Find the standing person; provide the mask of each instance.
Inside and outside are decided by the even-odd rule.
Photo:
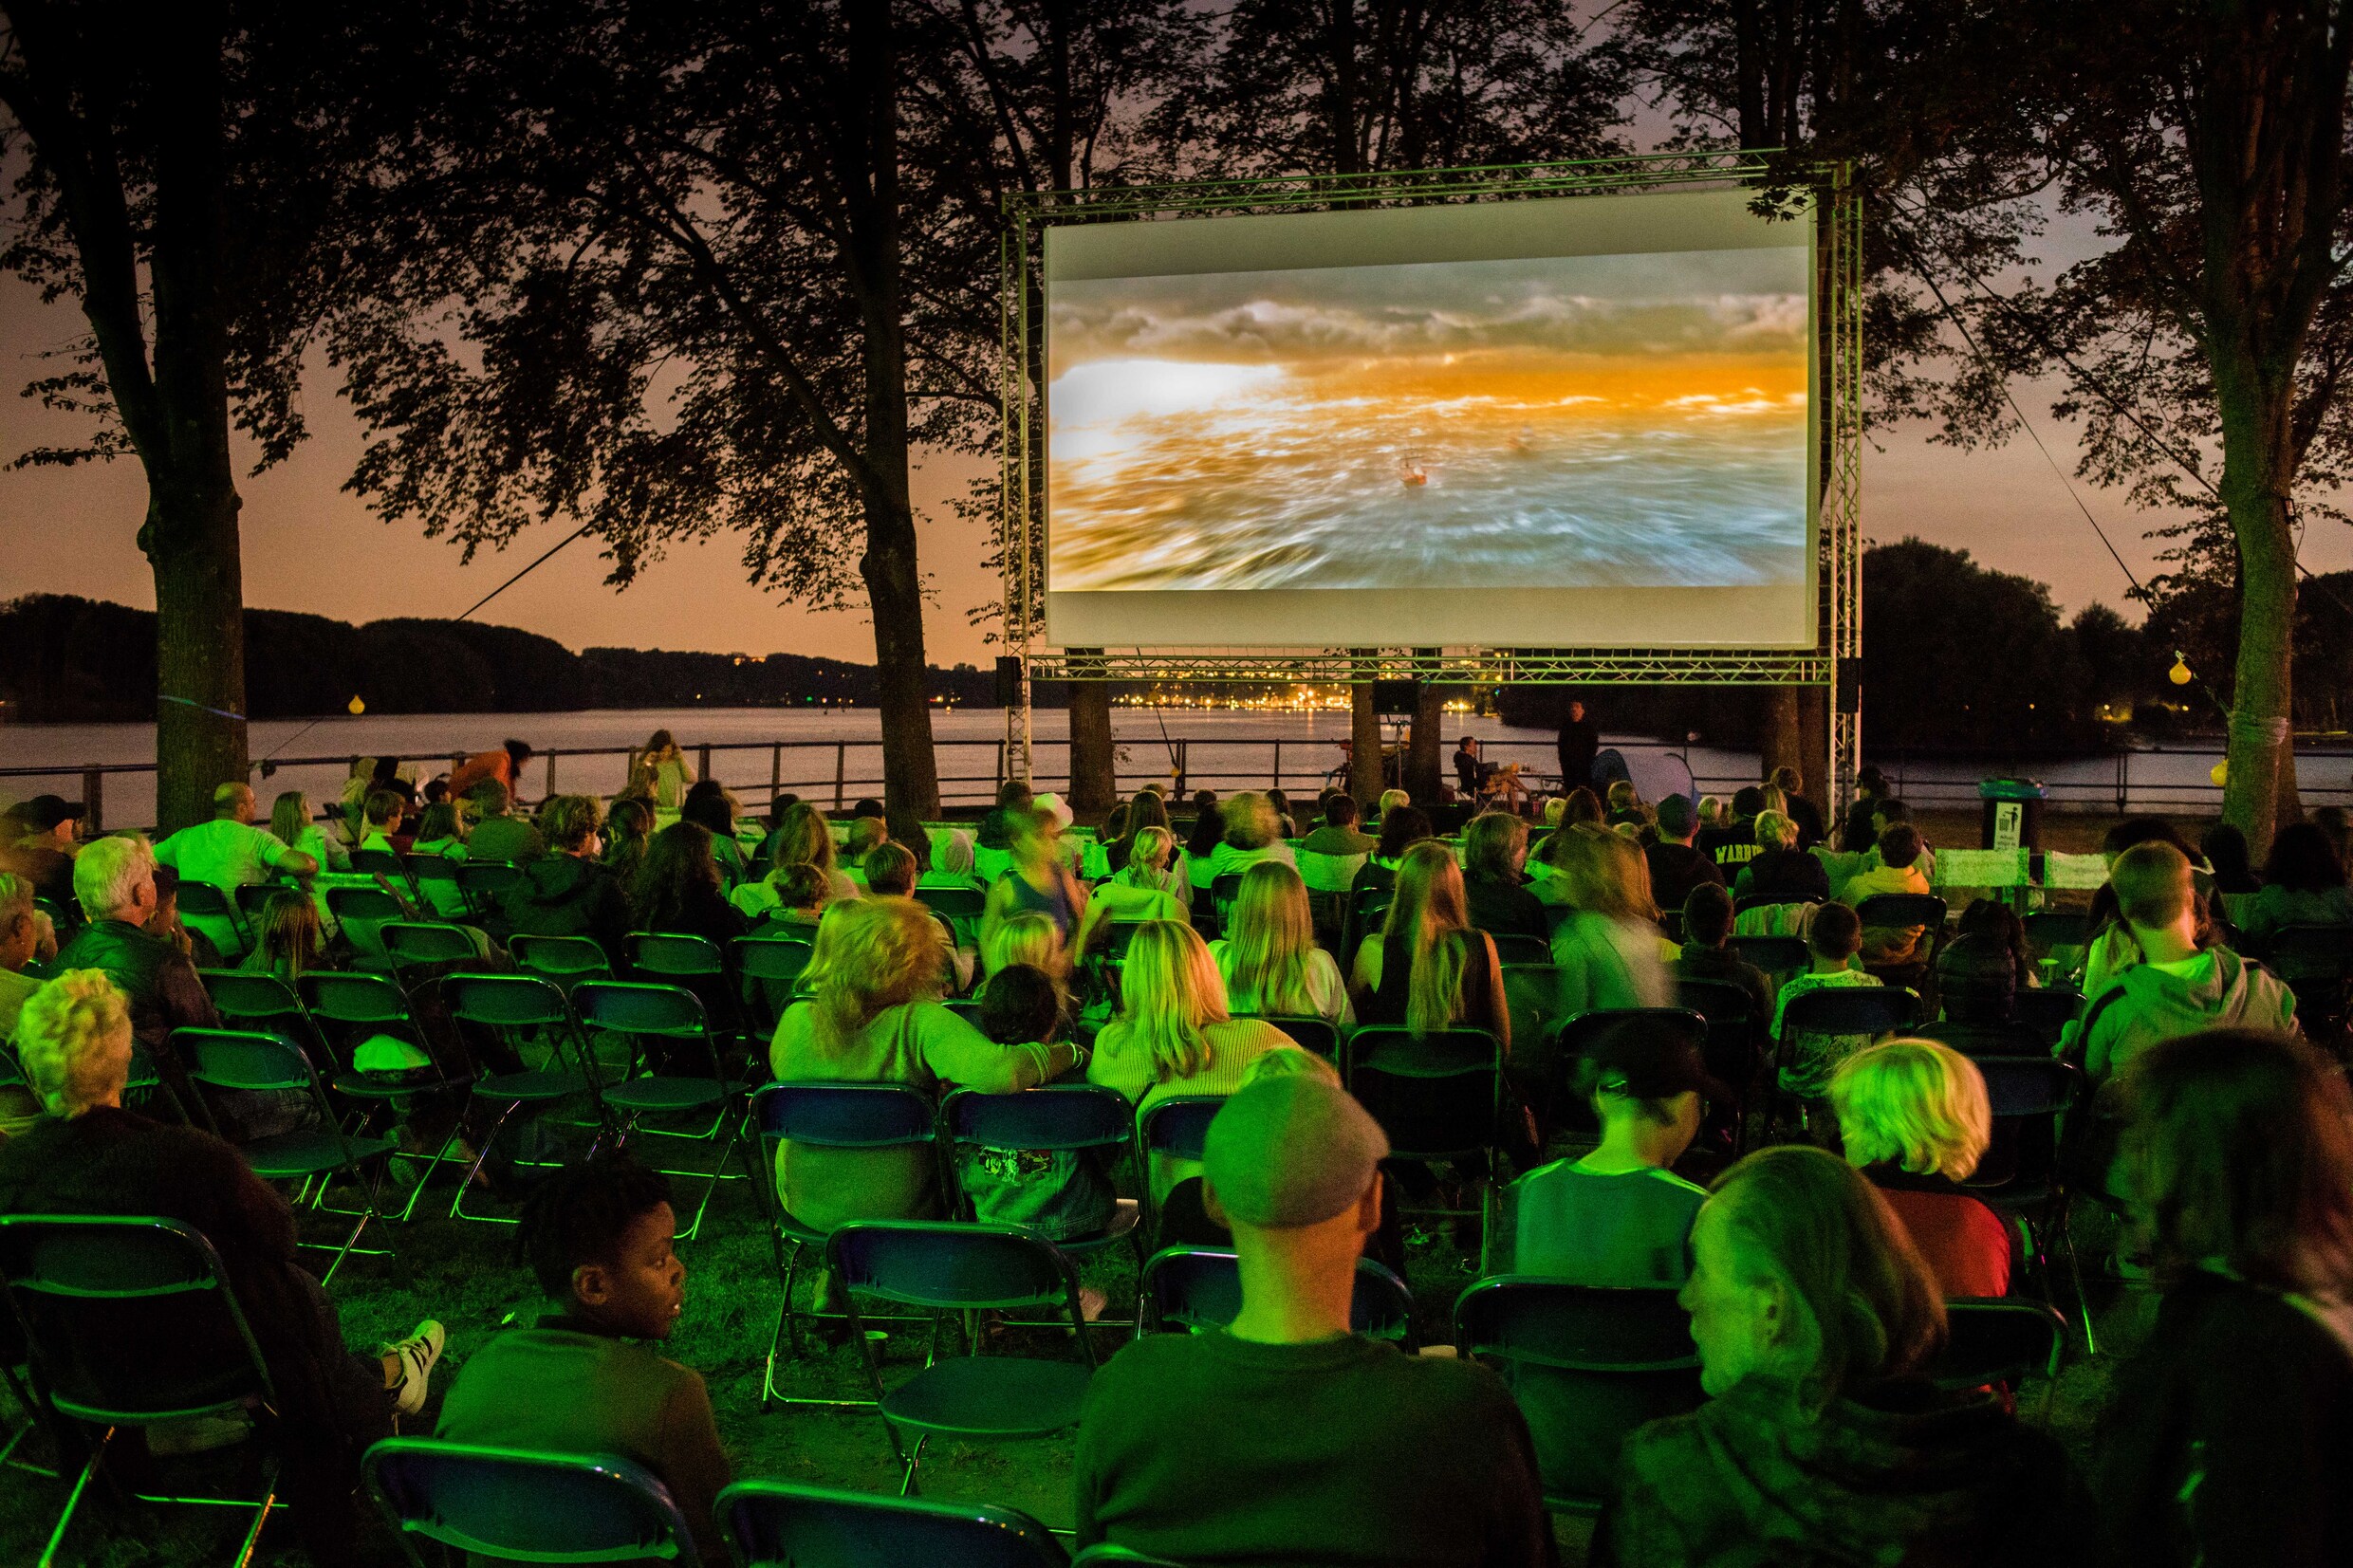
[[[511,796],[520,793],[523,768],[535,753],[531,745],[510,737],[499,749],[470,755],[450,773],[450,791],[453,796],[464,796],[481,782],[496,782]]]
[[[52,794],[39,794],[0,814],[0,867],[27,879],[35,894],[65,909],[73,905],[73,859],[85,807]]]
[[[1587,718],[1584,703],[1572,698],[1567,704],[1556,741],[1556,750],[1562,778],[1561,789],[1564,796],[1576,788],[1591,786],[1594,764],[1600,742],[1597,727]]]
[[[1662,909],[1680,910],[1693,888],[1704,883],[1720,885],[1724,879],[1711,858],[1695,848],[1694,840],[1699,827],[1696,807],[1689,795],[1670,794],[1659,802],[1656,814],[1657,840],[1643,849],[1655,900]]]
[[[2152,1336],[2118,1374],[2095,1441],[2094,1482],[2118,1561],[2165,1568],[2312,1568],[2353,1561],[2353,1502],[2343,1482],[2353,1469],[2353,1104],[2339,1068],[2298,1040],[2261,1031],[2220,1028],[2155,1043],[2127,1067],[2122,1097],[2131,1114],[2121,1170],[2132,1214],[2163,1292]]]
[[[630,758],[628,776],[632,785],[644,789],[658,812],[677,813],[689,788],[697,782],[696,772],[675,740],[671,730],[665,728],[655,730],[644,747]]]
[[[1510,1046],[1510,1019],[1495,946],[1488,934],[1470,926],[1462,876],[1452,852],[1443,844],[1426,839],[1406,851],[1398,867],[1395,895],[1380,930],[1367,935],[1356,955],[1351,986],[1362,1023],[1404,1025],[1417,1034],[1431,1034],[1459,1025],[1493,1033],[1508,1056]]]
[[[1106,1542],[1191,1564],[1345,1563],[1357,1568],[1530,1568],[1558,1561],[1526,1424],[1500,1380],[1473,1362],[1411,1356],[1349,1331],[1357,1262],[1380,1221],[1386,1136],[1343,1089],[1311,1073],[1269,1076],[1235,1093],[1210,1124],[1204,1198],[1211,1217],[1232,1230],[1242,1304],[1231,1324],[1194,1334],[1145,1335],[1124,1346],[1091,1380],[1078,1434],[1076,1543]]]
[[[1238,1012],[1262,1016],[1319,1017],[1346,1028],[1356,1022],[1343,979],[1332,955],[1316,944],[1307,892],[1297,871],[1269,860],[1245,871],[1228,922],[1225,937],[1209,945],[1226,987],[1229,1005]]]
[[[1946,1316],[1932,1275],[1864,1177],[1824,1150],[1785,1145],[1752,1153],[1720,1176],[1692,1228],[1692,1274],[1681,1290],[1710,1401],[1692,1413],[1653,1421],[1625,1439],[1615,1494],[1597,1522],[1589,1560],[1599,1568],[1728,1568],[1763,1563],[1874,1564],[1894,1568],[2077,1568],[2102,1559],[2093,1513],[2062,1448],[2049,1436],[2020,1425],[1992,1390],[1941,1394],[1920,1375],[1946,1338]]]
[[[1052,813],[1034,809],[1010,814],[1007,822],[1009,867],[990,889],[983,916],[981,941],[984,949],[990,946],[992,927],[1020,913],[1043,913],[1055,924],[1065,950],[1071,949],[1086,912],[1087,890],[1072,873],[1060,848],[1060,825]]]
[[[655,1348],[669,1339],[684,1315],[686,1271],[673,1245],[676,1218],[667,1179],[619,1153],[602,1153],[555,1172],[530,1192],[518,1229],[518,1247],[555,1310],[528,1327],[507,1328],[468,1358],[446,1396],[435,1435],[444,1441],[528,1451],[620,1456],[648,1469],[677,1503],[703,1563],[725,1564],[728,1555],[713,1518],[713,1503],[732,1477],[704,1379]]]

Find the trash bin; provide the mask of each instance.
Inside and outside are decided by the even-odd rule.
[[[1981,802],[1981,847],[1988,849],[2026,848],[2030,852],[2040,852],[2040,824],[2046,790],[2039,781],[2017,779],[1982,780],[1977,787]]]

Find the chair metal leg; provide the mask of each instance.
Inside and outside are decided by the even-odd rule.
[[[912,1453],[901,1450],[903,1469],[900,1497],[919,1496],[917,1473],[924,1447],[928,1439],[928,1434],[919,1434]],[[895,1427],[892,1430],[895,1449],[900,1446]]]
[[[427,1161],[424,1169],[420,1173],[398,1220],[404,1225],[409,1223],[434,1173],[459,1137],[462,1124],[462,1116],[454,1122],[450,1131]],[[414,1153],[396,1157],[417,1158]]]
[[[2097,1356],[2096,1336],[2080,1262],[2067,1211],[2066,1200],[2062,1196],[2056,1218],[2061,1246],[2066,1257],[2084,1331],[2087,1356]]]
[[[110,1427],[99,1439],[76,1480],[64,1509],[55,1525],[39,1561],[39,1568],[50,1568],[58,1559],[58,1555],[70,1522],[90,1482],[100,1469],[105,1448],[117,1430]]]
[[[259,1539],[275,1502],[278,1462],[274,1456],[267,1461],[263,1473],[264,1492],[232,1568],[248,1568],[257,1548]]]
[[[473,1158],[461,1178],[448,1212],[449,1217],[480,1223],[515,1224],[516,1220],[503,1216],[488,1216],[465,1213],[462,1208],[463,1201],[494,1148],[499,1134],[524,1102],[516,1100],[510,1103],[481,1140]],[[457,1136],[454,1128],[452,1137]]]

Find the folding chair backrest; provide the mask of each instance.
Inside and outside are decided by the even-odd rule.
[[[1104,934],[1101,954],[1107,963],[1123,964],[1136,932],[1145,922],[1140,920],[1115,918],[1104,923],[1103,929]]]
[[[952,920],[979,918],[985,912],[987,895],[985,890],[974,888],[917,885],[913,895],[937,913]]]
[[[1712,1072],[1732,1088],[1744,1090],[1753,1073],[1765,1028],[1769,1024],[1769,1017],[1757,1017],[1754,999],[1745,987],[1726,981],[1678,978],[1676,982],[1677,1005],[1699,1016],[1706,1024],[1703,1052]]]
[[[1500,961],[1506,965],[1542,965],[1551,963],[1550,946],[1545,940],[1526,933],[1510,932],[1490,932]]]
[[[2066,1026],[2081,1014],[2084,1000],[2081,994],[2071,989],[2052,987],[2028,987],[2016,990],[2013,1012],[2018,1023],[2049,1046],[2056,1046]]]
[[[801,1486],[782,1482],[755,1480],[735,1483],[721,1493],[714,1511],[738,1568],[899,1568],[907,1564],[937,1564],[944,1568],[1066,1568],[1066,1555],[1047,1527],[1019,1510],[978,1503],[945,1503]]]
[[[438,922],[415,922],[397,919],[385,922],[379,930],[384,950],[398,967],[402,969],[436,963],[478,963],[486,957],[472,935],[462,926]]]
[[[735,939],[728,948],[728,957],[739,977],[742,998],[754,1023],[763,1030],[771,1031],[791,1001],[813,956],[813,943],[804,938],[778,936],[748,936]]]
[[[2353,926],[2307,924],[2287,926],[2274,932],[2263,950],[2264,964],[2283,980],[2289,982],[2343,978],[2353,965]]]
[[[787,1081],[764,1085],[751,1096],[753,1124],[764,1142],[782,1140],[827,1148],[869,1149],[929,1144],[935,1139],[935,1113],[930,1099],[908,1084],[840,1081]]]
[[[2055,1377],[2065,1344],[2066,1323],[2060,1313],[2047,1303],[2021,1300],[1948,1300],[1947,1303],[1948,1341],[1927,1373],[1939,1389],[1955,1392],[2001,1382],[2014,1388],[2029,1377]]]
[[[80,1421],[134,1425],[226,1409],[250,1397],[274,1398],[266,1365],[208,1240],[183,1222],[160,1217],[0,1215],[0,1276],[36,1367],[57,1410]]]
[[[724,972],[725,959],[719,947],[709,939],[689,933],[631,932],[626,940],[630,966],[634,973],[670,978],[716,976]]]
[[[491,1558],[572,1563],[624,1562],[659,1559],[692,1565],[695,1553],[687,1525],[663,1484],[640,1467],[618,1456],[537,1453],[410,1438],[391,1438],[372,1446],[361,1461],[362,1476],[386,1519],[402,1534],[418,1536],[454,1550]]]
[[[1528,1277],[1505,1276],[1474,1282],[1455,1302],[1454,1319],[1458,1355],[1508,1367],[1517,1401],[1529,1423],[1547,1505],[1566,1511],[1592,1511],[1607,1494],[1623,1436],[1649,1420],[1695,1410],[1702,1400],[1698,1365],[1686,1316],[1672,1286],[1617,1289],[1581,1286]]]
[[[1139,1122],[1139,1141],[1147,1152],[1166,1158],[1197,1161],[1203,1157],[1208,1125],[1227,1098],[1222,1096],[1173,1096],[1156,1102],[1143,1110]]]
[[[560,1027],[569,1024],[569,1009],[562,988],[542,975],[460,972],[443,978],[441,995],[453,1019],[502,1029]]]
[[[1135,1135],[1134,1107],[1119,1091],[1096,1085],[1071,1084],[1004,1094],[959,1090],[950,1096],[941,1107],[940,1124],[953,1142],[996,1149],[1057,1152],[1129,1148]]]
[[[1336,1023],[1319,1016],[1260,1015],[1263,1021],[1280,1031],[1299,1046],[1338,1064],[1342,1041],[1341,1031]]]
[[[508,861],[470,860],[458,862],[457,880],[470,900],[477,904],[495,900],[509,888],[520,881],[522,875],[520,866]]]
[[[398,854],[388,849],[361,848],[351,851],[350,858],[353,871],[392,878],[396,884],[407,884],[410,879],[407,867]]]
[[[184,1028],[172,1031],[169,1042],[193,1081],[222,1089],[258,1092],[289,1090],[317,1091],[315,1069],[298,1046],[277,1035],[256,1031]]]
[[[1505,996],[1514,1043],[1548,1042],[1556,1026],[1569,1012],[1564,993],[1567,979],[1566,972],[1551,964],[1548,954],[1541,962],[1526,964],[1505,961],[1502,968]]]
[[[1814,989],[1792,998],[1783,1009],[1782,1031],[1785,1037],[1800,1034],[1878,1036],[1908,1026],[1913,1019],[1917,995],[1908,988],[1879,986]]]
[[[404,920],[409,913],[397,896],[379,886],[351,884],[328,887],[324,895],[328,910],[340,926],[361,928],[351,932],[355,943],[365,947],[370,937],[385,924]]]
[[[1927,927],[1932,933],[1940,931],[1947,913],[1945,899],[1933,895],[1888,893],[1864,897],[1856,907],[1856,914],[1865,926],[1884,928]]]
[[[1479,1029],[1451,1029],[1417,1037],[1402,1026],[1375,1025],[1359,1029],[1347,1041],[1345,1077],[1351,1091],[1387,1133],[1395,1154],[1402,1158],[1466,1157],[1491,1148],[1496,1139],[1501,1102],[1501,1046],[1493,1035]]]
[[[551,979],[562,985],[585,978],[611,978],[611,966],[602,949],[590,937],[565,935],[528,935],[519,933],[509,939],[509,947],[517,962],[527,970]]]
[[[407,1024],[412,1022],[406,998],[397,985],[382,976],[357,972],[315,971],[302,977],[301,988],[314,1016],[339,1024],[356,1025]]]
[[[306,1034],[308,1029],[308,1016],[295,989],[277,974],[260,971],[210,969],[198,973],[218,1012],[226,1019],[250,1024],[290,1021]]]
[[[239,885],[234,891],[233,897],[239,913],[249,930],[258,931],[263,914],[270,899],[283,889],[282,885],[274,883]]]
[[[1211,888],[1211,904],[1217,924],[1222,927],[1229,916],[1232,905],[1238,896],[1242,876],[1241,873],[1226,873],[1214,877]]]
[[[2048,1057],[1981,1057],[1973,1059],[1985,1080],[1992,1117],[1992,1139],[1968,1185],[1982,1195],[1997,1199],[2014,1192],[2038,1197],[2057,1176],[2060,1117],[2077,1102],[2084,1082],[2080,1072],[2069,1064]]]
[[[1237,1255],[1230,1249],[1174,1245],[1158,1252],[1146,1263],[1140,1281],[1148,1331],[1214,1327],[1229,1324],[1241,1310],[1241,1292]],[[1391,1341],[1410,1337],[1414,1306],[1411,1289],[1395,1273],[1372,1259],[1359,1259],[1352,1291],[1351,1330]]]
[[[1046,1238],[1023,1227],[986,1223],[861,1222],[839,1226],[828,1239],[828,1254],[845,1287],[902,1305],[951,1310],[1014,1309],[1065,1304],[1080,1325],[1077,1276],[1067,1258]]]
[[[1661,1049],[1679,1042],[1701,1047],[1708,1036],[1707,1019],[1694,1009],[1676,1007],[1604,1008],[1582,1012],[1561,1022],[1557,1033],[1557,1048],[1565,1062],[1588,1055],[1603,1042],[1628,1037],[1658,1043]]]
[[[1777,981],[1806,968],[1811,961],[1806,939],[1793,935],[1750,935],[1735,932],[1728,938],[1730,949],[1737,955]]]
[[[573,989],[572,1000],[581,1021],[593,1026],[634,1034],[684,1038],[708,1038],[704,1009],[695,992],[682,987],[631,982],[592,981],[582,983]]]
[[[230,894],[219,886],[193,879],[184,879],[178,884],[177,906],[183,920],[213,941],[223,958],[233,961],[251,947],[250,926]]]
[[[2047,956],[2054,948],[2084,948],[2089,944],[2092,933],[2088,913],[2068,911],[2040,911],[2027,913],[2022,918],[2024,935],[2030,949],[2038,957]]]

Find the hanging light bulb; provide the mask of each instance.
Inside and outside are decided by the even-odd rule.
[[[365,704],[360,695],[354,694],[346,705],[347,710],[352,716],[360,716],[365,712]]]
[[[2168,673],[2168,678],[2175,686],[2186,686],[2193,680],[2193,673],[2182,655],[2177,650],[2176,661]]]

